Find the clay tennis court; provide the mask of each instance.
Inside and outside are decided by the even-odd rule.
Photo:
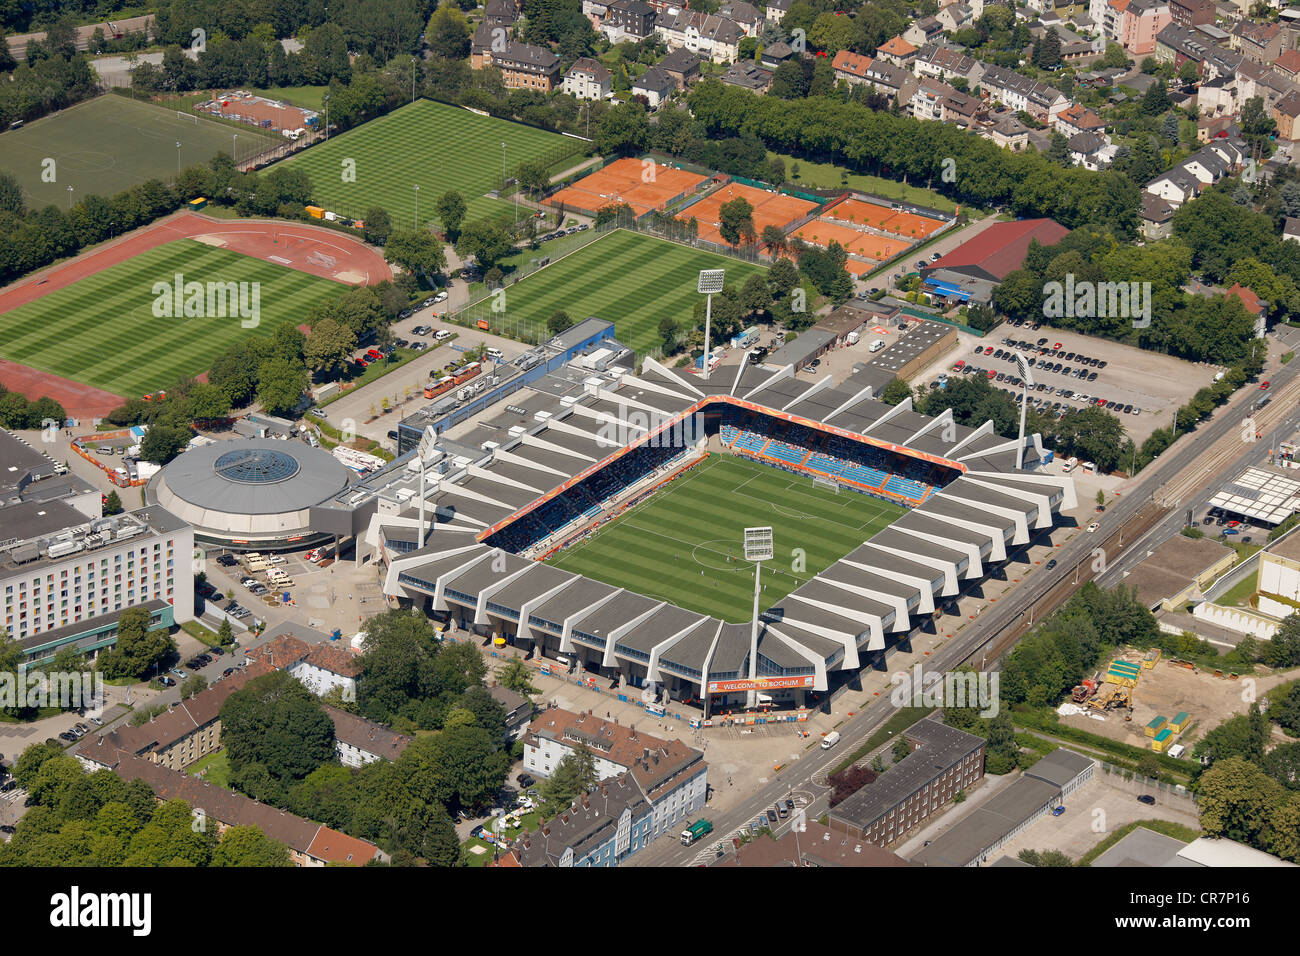
[[[560,204],[579,212],[591,214],[610,204],[625,203],[631,207],[638,218],[693,190],[707,180],[706,176],[662,164],[648,164],[634,158],[622,158],[610,164],[552,195],[547,203],[553,206]]]
[[[394,276],[381,251],[367,246],[359,240],[321,227],[267,220],[220,221],[184,211],[71,260],[42,271],[0,292],[0,315],[176,239],[188,238],[339,282],[372,285]],[[47,395],[62,403],[71,418],[97,418],[123,403],[123,397],[17,363],[0,359],[0,381],[9,389],[34,400]]]
[[[195,109],[201,112],[214,114],[262,128],[293,130],[306,127],[310,116],[316,115],[283,102],[278,106],[276,101],[254,96],[237,96],[227,93],[207,102],[213,105],[208,109],[203,108],[206,104],[199,104]],[[270,120],[270,127],[263,127],[263,122]]]
[[[924,239],[946,225],[943,221],[891,209],[887,207],[850,198],[828,210],[827,217],[843,222],[865,225],[887,232],[916,239]]]
[[[793,234],[799,238],[814,245],[827,247],[831,241],[837,242],[849,253],[878,261],[888,259],[907,249],[912,244],[905,240],[878,236],[820,219],[805,224]]]
[[[764,228],[770,225],[786,230],[792,223],[816,210],[817,204],[791,196],[763,190],[733,182],[722,187],[683,209],[678,218],[685,221],[695,217],[699,227],[698,238],[718,243],[724,243],[719,230],[721,205],[743,197],[753,208],[753,221],[756,234],[761,235]]]

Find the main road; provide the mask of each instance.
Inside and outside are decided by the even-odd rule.
[[[1157,542],[1183,525],[1186,508],[1199,501],[1202,490],[1211,485],[1216,488],[1246,466],[1255,462],[1272,441],[1286,438],[1295,421],[1300,391],[1300,362],[1293,362],[1273,372],[1269,392],[1273,400],[1261,410],[1253,408],[1263,393],[1252,386],[1196,431],[1183,436],[1140,476],[1099,519],[1096,533],[1077,534],[1057,552],[1057,566],[1051,571],[1039,568],[1012,593],[986,608],[975,621],[931,655],[925,664],[928,671],[953,670],[988,648],[997,647],[1008,630],[1024,620],[1031,609],[1054,588],[1076,575],[1079,567],[1099,565],[1098,581],[1112,585],[1122,569],[1145,555],[1147,541]],[[895,707],[882,695],[839,728],[843,741],[831,750],[810,749],[803,758],[783,768],[743,802],[721,814],[709,813],[715,829],[706,843],[709,847],[730,836],[796,790],[820,790],[816,782],[894,713]],[[701,846],[684,847],[670,834],[631,859],[631,866],[682,866],[711,861],[712,853],[702,852]],[[1174,509],[1152,530],[1125,541],[1122,532],[1135,515],[1154,506]],[[1096,554],[1101,543],[1117,540],[1108,553]],[[774,828],[779,836],[789,828],[789,818]],[[983,667],[986,661],[974,660],[976,667]]]

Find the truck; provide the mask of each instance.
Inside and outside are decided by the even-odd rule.
[[[839,742],[841,735],[839,731],[832,731],[823,737],[821,744],[822,749],[829,749]]]
[[[693,824],[681,833],[681,840],[682,846],[690,846],[713,831],[712,822],[702,819]]]

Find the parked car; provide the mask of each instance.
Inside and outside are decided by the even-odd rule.
[[[1058,805],[1053,808],[1051,812],[1054,817],[1062,815],[1065,811],[1066,808],[1062,805]]]
[[[189,676],[183,669],[179,668],[173,668],[170,673],[181,679],[185,679]]]
[[[520,786],[524,789],[535,786],[536,782],[535,778],[531,775],[527,773],[520,773],[516,779]]]
[[[411,350],[418,352],[428,349],[428,343],[422,340],[418,340],[411,343]]]
[[[411,330],[413,335],[427,335],[431,330],[430,326],[424,324],[415,327]]]
[[[1099,525],[1097,522],[1092,522],[1087,526],[1086,531],[1089,533],[1094,533],[1098,529]]]
[[[1045,570],[1051,570],[1055,568],[1058,563],[1056,559],[1052,559],[1045,565]]]
[[[769,808],[766,812],[766,816],[769,823],[774,824],[778,822],[778,817],[775,811]]]
[[[1137,797],[1137,800],[1142,803],[1149,806],[1156,803],[1154,796],[1147,794],[1142,794]]]
[[[222,554],[217,559],[217,563],[223,567],[233,567],[238,563],[236,558],[232,555],[226,554]],[[313,409],[312,412],[320,413],[316,417],[324,418],[324,413],[317,409]]]
[[[158,679],[161,684],[165,687],[172,687],[176,685],[176,681],[165,675],[161,675]]]

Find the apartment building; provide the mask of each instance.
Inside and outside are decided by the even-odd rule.
[[[143,607],[150,611],[151,627],[168,627],[193,619],[193,529],[168,511],[156,506],[108,518],[92,518],[63,500],[21,502],[3,509],[4,544],[0,545],[0,620],[22,649],[28,663],[52,657],[61,647],[73,645],[90,657],[115,644],[119,615],[128,608]]]
[[[1182,27],[1191,27],[1203,24],[1213,24],[1215,20],[1215,7],[1214,0],[1169,0],[1171,22]]]
[[[602,100],[612,91],[612,75],[606,67],[593,58],[583,57],[576,60],[564,77],[562,90],[580,100]]]
[[[1231,47],[1239,52],[1248,59],[1260,64],[1271,64],[1283,52],[1283,29],[1278,23],[1257,23],[1243,18],[1231,30]]]
[[[571,805],[551,819],[541,821],[536,831],[524,834],[510,853],[506,865],[528,867],[616,867],[651,841],[653,813],[629,774],[625,773],[605,781],[575,799]]]
[[[342,765],[356,768],[382,760],[396,761],[415,738],[399,734],[382,725],[331,706],[326,705],[324,709],[333,722],[335,735],[335,750]]]
[[[1068,138],[1083,133],[1105,134],[1105,123],[1094,111],[1078,104],[1072,104],[1057,115],[1053,127]]]
[[[356,699],[357,680],[362,672],[355,656],[327,642],[321,643],[325,636],[315,631],[316,643],[309,643],[293,633],[299,629],[310,637],[314,633],[292,624],[283,624],[269,632],[267,642],[247,652],[248,660],[261,662],[271,669],[288,671],[293,677],[318,696],[323,696],[336,689],[342,689],[345,698]]]
[[[1058,115],[1070,105],[1070,101],[1057,89],[1001,67],[990,65],[986,68],[979,87],[994,100],[1014,111],[1025,111],[1038,122],[1052,125]]]
[[[868,73],[872,63],[872,58],[854,53],[848,50],[842,50],[836,53],[832,61],[832,68],[836,80],[844,80],[851,85],[855,85],[867,82]]]
[[[545,48],[511,40],[500,50],[490,46],[484,55],[484,62],[501,70],[505,87],[509,89],[526,89],[549,93],[561,82],[559,57]]]
[[[909,42],[901,36],[895,36],[879,46],[876,51],[876,59],[885,61],[901,68],[910,69],[919,52],[919,46]]]
[[[1120,43],[1130,56],[1145,56],[1154,53],[1158,33],[1172,21],[1168,0],[1107,0],[1101,11],[1100,25],[1105,36]]]
[[[946,82],[959,78],[966,80],[971,88],[978,85],[984,71],[983,64],[960,51],[932,44],[928,44],[920,49],[912,64],[912,71],[919,77],[929,77]]]
[[[674,14],[660,15],[656,22],[655,31],[662,41],[672,50],[683,48],[707,58],[713,63],[722,64],[738,59],[740,38],[747,35],[740,24],[719,15],[681,9]]]
[[[608,5],[607,12],[598,28],[611,43],[638,42],[653,34],[656,21],[656,11],[643,0],[614,0]]]
[[[959,94],[952,87],[938,80],[929,78],[922,78],[917,81],[916,87],[908,102],[909,111],[916,119],[942,121],[944,117],[944,103],[949,96]]]

